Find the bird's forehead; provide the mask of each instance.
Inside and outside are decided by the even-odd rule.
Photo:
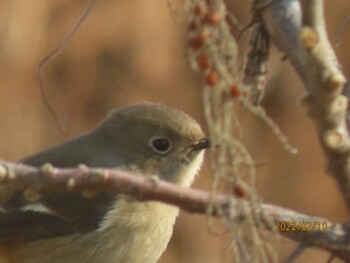
[[[166,130],[170,132],[178,134],[183,137],[193,138],[195,139],[204,137],[204,134],[199,124],[195,120],[185,113],[179,110],[165,106],[165,105],[149,103],[143,103],[134,105],[114,111],[109,118],[118,119],[123,122],[129,122],[133,124],[145,125],[153,127],[160,130]]]

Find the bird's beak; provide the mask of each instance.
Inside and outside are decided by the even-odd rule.
[[[196,143],[191,146],[192,147],[192,151],[202,150],[210,147],[211,145],[210,139],[208,138],[203,138],[201,139]]]

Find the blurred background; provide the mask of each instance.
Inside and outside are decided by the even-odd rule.
[[[0,159],[15,161],[93,128],[110,109],[142,101],[160,102],[187,112],[205,126],[202,108],[201,77],[190,69],[186,56],[186,35],[173,20],[165,0],[99,0],[86,20],[67,47],[44,68],[43,75],[47,96],[57,115],[60,123],[66,127],[65,133],[59,130],[43,101],[39,88],[38,65],[51,51],[58,47],[65,37],[72,29],[88,4],[89,0],[38,0],[34,1],[16,0],[0,0]],[[265,163],[257,169],[257,188],[265,202],[287,207],[307,214],[321,216],[336,221],[347,221],[349,217],[336,184],[326,172],[326,163],[317,141],[314,125],[299,102],[304,90],[289,62],[282,60],[284,54],[273,48],[268,70],[268,85],[263,104],[269,114],[290,139],[291,143],[299,149],[299,154],[292,155],[285,151],[271,131],[259,120],[248,112],[242,111],[239,116],[244,129],[243,140],[255,160]],[[232,253],[229,249],[228,236],[224,235],[214,236],[208,233],[206,225],[207,217],[200,215],[193,215],[182,212],[175,227],[175,232],[167,250],[159,262],[164,263],[183,262],[219,263],[233,262]],[[326,13],[330,39],[335,44],[337,31],[341,29],[343,22],[350,17],[350,2],[345,0],[327,1]],[[250,1],[228,0],[227,4],[229,9],[243,25],[249,23]],[[349,28],[345,28],[336,52],[347,77],[349,72]],[[326,262],[328,255],[324,251],[310,249],[295,262]],[[213,177],[206,163],[193,187],[209,190]],[[279,245],[281,260],[285,259],[297,245],[283,238]],[[241,41],[242,51],[246,51],[247,35]]]

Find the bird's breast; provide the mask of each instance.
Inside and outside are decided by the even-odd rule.
[[[85,234],[78,234],[34,241],[17,246],[11,250],[9,263],[80,263],[86,262],[95,263],[155,263],[166,248],[172,234],[174,222],[178,214],[178,208],[157,202],[140,202],[131,197],[121,196],[117,200],[98,230]]]
[[[178,214],[179,209],[162,203],[153,201],[149,202],[138,202],[131,197],[119,198],[114,208],[109,213],[106,219],[103,223],[99,231],[105,245],[112,257],[120,259],[114,262],[147,263],[151,263],[156,262],[165,249],[171,237],[175,220]]]

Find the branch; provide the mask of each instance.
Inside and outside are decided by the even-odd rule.
[[[63,169],[55,168],[48,164],[38,168],[31,167],[26,165],[0,161],[0,189],[23,191],[25,197],[30,200],[30,196],[40,197],[41,193],[56,191],[81,191],[83,195],[85,191],[91,192],[108,191],[132,195],[142,201],[158,201],[177,206],[190,213],[198,213],[207,214],[208,206],[212,203],[211,216],[232,216],[240,217],[229,211],[235,211],[236,200],[229,196],[217,195],[213,201],[210,193],[202,190],[180,187],[174,184],[155,178],[149,178],[134,175],[129,172],[113,169],[91,168],[81,166],[77,168]],[[302,214],[280,207],[264,203],[261,207],[254,207],[248,202],[243,202],[246,207],[250,209],[257,215],[263,212],[275,222],[275,228],[268,227],[267,221],[265,226],[269,231],[279,233],[288,238],[303,243],[306,247],[311,246],[325,249],[342,258],[350,258],[350,249],[348,245],[350,232],[348,224],[333,223],[326,219]],[[323,222],[327,227],[327,231],[314,227],[309,228],[309,231],[298,230],[298,222],[301,222],[301,226],[307,222]],[[296,222],[296,229],[283,232],[282,221],[287,225],[292,225],[292,222]],[[0,192],[0,204],[5,202],[5,195]],[[31,195],[25,194],[30,191]]]
[[[307,107],[310,115],[314,120],[316,125],[320,143],[327,155],[329,172],[335,177],[341,190],[349,209],[350,209],[350,142],[348,130],[346,124],[347,98],[341,94],[345,82],[345,78],[339,68],[339,65],[327,36],[324,19],[323,10],[323,1],[319,0],[302,0],[302,6],[298,0],[276,0],[266,7],[260,10],[264,22],[273,40],[288,56],[305,85],[306,93],[302,103]]]

